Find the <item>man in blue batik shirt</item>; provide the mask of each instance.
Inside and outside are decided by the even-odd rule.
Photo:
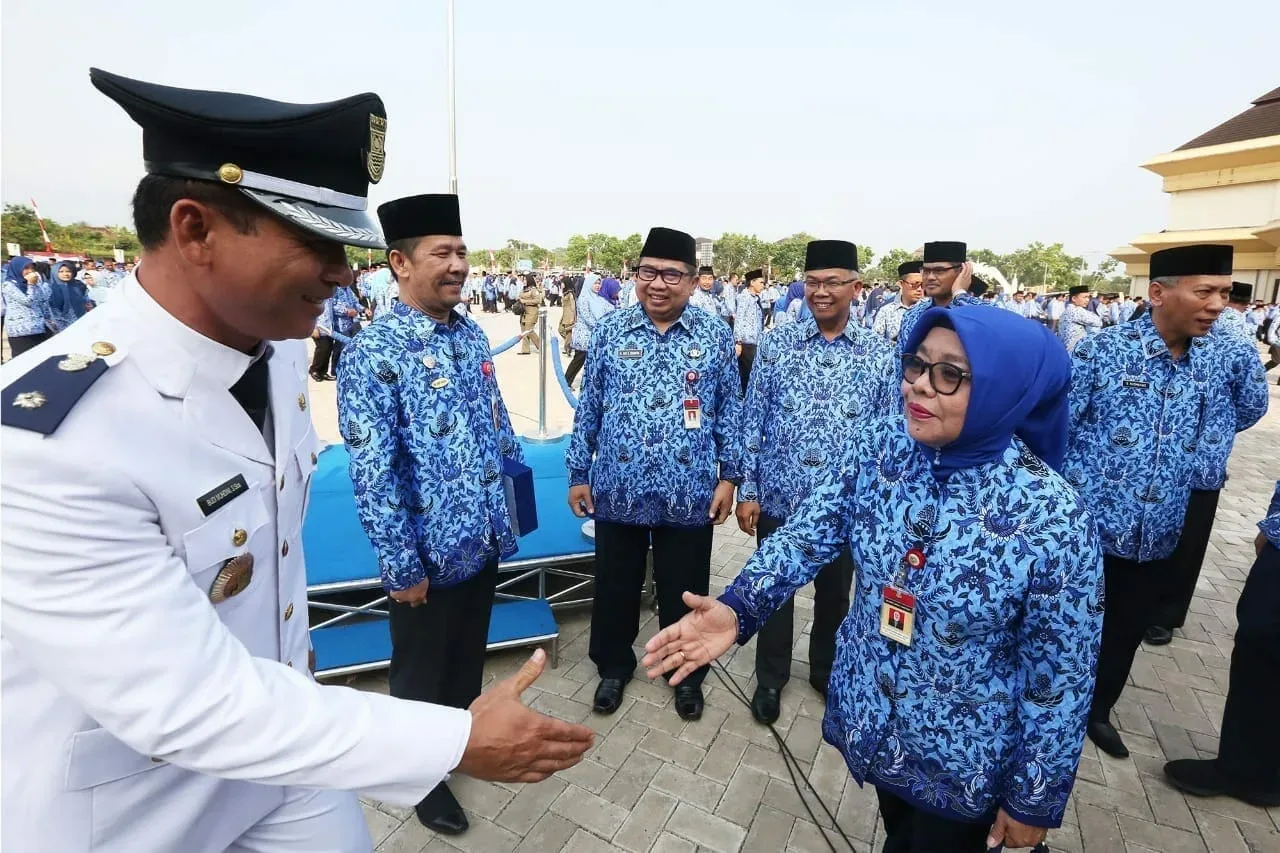
[[[1215,422],[1222,387],[1232,385],[1239,363],[1220,337],[1208,334],[1226,304],[1231,287],[1232,251],[1231,246],[1195,245],[1158,251],[1151,256],[1150,311],[1124,325],[1114,326],[1082,341],[1073,352],[1070,443],[1064,474],[1096,516],[1104,552],[1105,616],[1095,691],[1087,734],[1106,753],[1123,758],[1129,752],[1108,717],[1124,686],[1137,648],[1154,617],[1156,604],[1168,595],[1172,579],[1170,561],[1181,532],[1193,480],[1199,445]],[[1266,385],[1244,384],[1235,406],[1235,430],[1249,428],[1267,409]]]
[[[904,342],[909,338],[913,328],[926,311],[933,307],[945,308],[961,304],[992,305],[967,293],[972,279],[972,266],[967,260],[967,246],[964,242],[940,241],[924,244],[921,271],[925,298],[914,304],[902,317],[897,340],[897,355],[902,356]]]
[[[731,290],[736,296],[734,331],[735,347],[742,384],[742,394],[746,394],[752,369],[763,330],[765,308],[763,301],[764,278],[762,269],[756,269],[746,273],[746,285],[741,291]]]
[[[736,513],[739,527],[761,543],[783,525],[824,474],[837,463],[848,434],[867,418],[895,413],[901,406],[900,378],[892,344],[852,320],[850,306],[862,288],[855,244],[839,240],[818,240],[807,245],[804,283],[811,316],[771,332],[762,340],[743,411],[743,479]],[[853,565],[847,549],[834,561],[824,566],[815,577],[814,616],[809,642],[810,684],[825,697],[835,655],[836,632],[849,610]],[[790,598],[761,626],[755,651],[757,686],[752,703],[753,717],[763,723],[773,723],[779,718],[781,690],[789,680],[793,645],[794,604]]]
[[[707,312],[712,315],[725,319],[732,314],[726,311],[724,295],[716,292],[716,281],[713,267],[704,265],[698,268],[697,285],[690,297],[689,304]]]
[[[1057,332],[1069,354],[1073,353],[1077,345],[1089,336],[1102,330],[1104,324],[1098,314],[1087,308],[1090,298],[1089,285],[1076,285],[1069,289],[1069,300],[1059,320]]]
[[[400,296],[391,313],[358,334],[340,363],[338,383],[339,424],[348,449],[358,515],[377,555],[384,585],[388,591],[392,649],[389,675],[391,696],[466,708],[479,696],[499,560],[516,552],[501,473],[503,459],[524,460],[501,397],[486,335],[475,322],[455,311],[468,270],[456,195],[421,195],[388,202],[378,210]],[[456,836],[469,826],[465,814],[443,781],[415,807],[419,820],[437,832]]]
[[[344,286],[336,289],[333,295],[326,300],[314,334],[315,346],[310,372],[311,377],[317,381],[336,379],[337,367],[346,342],[358,331],[358,320],[361,306],[351,287]]]
[[[636,271],[638,305],[611,312],[600,321],[591,337],[572,439],[566,457],[569,479],[569,505],[577,515],[595,517],[596,580],[591,622],[590,655],[602,679],[594,695],[594,710],[608,715],[616,711],[637,663],[633,647],[639,628],[640,595],[651,544],[661,625],[673,624],[688,611],[682,595],[687,590],[705,594],[709,587],[713,525],[722,524],[732,510],[734,489],[741,481],[740,442],[740,384],[731,329],[715,316],[691,306],[696,258],[694,237],[682,232],[656,227],[649,232]],[[675,689],[675,709],[683,720],[697,720],[702,715],[705,666]]]
[[[1202,435],[1198,443],[1182,530],[1170,562],[1170,582],[1156,608],[1154,618],[1144,637],[1149,645],[1164,645],[1172,641],[1172,630],[1183,626],[1192,599],[1206,552],[1217,509],[1220,492],[1226,482],[1228,458],[1232,450],[1236,433],[1252,426],[1253,422],[1240,422],[1241,411],[1259,398],[1268,400],[1264,370],[1253,340],[1242,335],[1232,324],[1231,318],[1242,318],[1242,303],[1246,308],[1252,289],[1248,284],[1233,283],[1230,303],[1221,313],[1211,329],[1210,337],[1218,339],[1227,354],[1225,362],[1229,367],[1224,381],[1211,386]]]
[[[1280,726],[1275,725],[1275,710],[1280,704],[1280,481],[1277,481],[1265,518],[1257,525],[1260,531],[1254,543],[1257,558],[1248,575],[1237,606],[1237,627],[1231,659],[1228,688],[1222,719],[1217,756],[1212,759],[1182,759],[1169,762],[1164,767],[1165,776],[1177,789],[1196,796],[1229,796],[1261,808],[1280,808]]]

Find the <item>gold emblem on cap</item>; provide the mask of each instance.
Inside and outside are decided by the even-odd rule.
[[[13,401],[14,406],[25,409],[37,409],[43,406],[47,401],[46,395],[39,391],[22,392],[16,396]]]
[[[232,541],[234,546],[239,547],[243,546],[247,542],[248,534],[244,529],[238,528],[233,531]]]
[[[243,179],[243,170],[238,165],[231,163],[226,163],[219,167],[217,174],[218,179],[225,183],[232,184],[237,184]]]
[[[445,377],[438,377],[429,384],[432,389],[439,390],[444,388],[449,385],[449,379]]]
[[[387,119],[370,113],[369,119],[370,139],[366,160],[368,173],[371,181],[376,184],[382,179],[385,163],[385,140],[387,125]]]
[[[247,588],[252,578],[253,572],[254,558],[252,554],[242,554],[230,559],[225,562],[215,578],[210,588],[209,595],[211,601],[216,604],[235,596]]]
[[[91,345],[92,352],[99,356],[110,356],[116,352],[116,346],[107,341],[97,341]]]
[[[300,393],[297,398],[297,403],[300,411],[305,411],[307,407],[307,403],[306,398],[304,394]]]
[[[89,356],[77,354],[68,354],[58,362],[58,369],[67,372],[77,372],[86,369],[94,359],[94,356]]]

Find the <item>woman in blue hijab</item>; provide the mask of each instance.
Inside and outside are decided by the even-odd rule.
[[[48,285],[48,297],[51,321],[55,333],[63,330],[84,314],[88,306],[87,290],[84,283],[75,279],[75,267],[71,262],[63,261],[58,263],[52,268],[50,281]]]
[[[675,669],[672,683],[749,638],[776,609],[847,545],[858,567],[851,609],[840,629],[822,733],[842,754],[855,781],[875,785],[886,830],[885,851],[984,851],[999,844],[1012,848],[1033,846],[1062,821],[1081,751],[1101,632],[1101,552],[1094,526],[1078,495],[1056,471],[1065,453],[1070,364],[1064,350],[1043,325],[977,305],[927,311],[906,342],[902,362],[903,414],[863,423],[852,436],[831,436],[832,442],[847,442],[845,462],[825,478],[784,527],[767,539],[719,600],[685,593],[692,612],[649,642],[645,662],[651,676]]]
[[[3,292],[6,309],[5,330],[8,336],[12,355],[17,356],[36,346],[47,338],[53,327],[46,288],[29,258],[20,256],[11,259],[4,269]]]

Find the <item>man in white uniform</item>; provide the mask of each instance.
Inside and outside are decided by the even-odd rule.
[[[536,781],[578,762],[591,742],[591,731],[534,714],[518,701],[545,661],[541,651],[516,675],[463,710],[318,685],[308,672],[310,649],[301,526],[319,443],[310,422],[304,344],[325,300],[352,280],[342,245],[381,246],[381,239],[365,209],[368,181],[382,177],[386,120],[381,100],[371,93],[321,105],[286,104],[239,95],[171,89],[92,70],[91,80],[141,124],[147,173],[134,196],[135,222],[146,260],[106,304],[57,337],[5,365],[0,375],[2,566],[0,572],[4,850],[68,853],[369,851],[372,845],[353,791],[402,805],[416,803],[451,771],[499,781]]]

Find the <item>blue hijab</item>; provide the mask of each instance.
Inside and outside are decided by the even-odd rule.
[[[51,310],[54,316],[71,320],[77,319],[85,313],[83,282],[75,282],[74,275],[75,271],[75,265],[69,262],[63,261],[58,263],[51,269],[49,287],[49,302]],[[62,282],[57,276],[58,271],[63,267],[71,269],[74,278],[69,282]],[[78,300],[71,288],[72,283],[78,283],[82,289]],[[75,310],[78,303],[79,311]]]
[[[933,326],[954,329],[964,348],[972,372],[970,398],[960,436],[942,449],[933,471],[942,480],[957,470],[978,466],[1001,458],[1016,433],[1046,465],[1060,472],[1066,453],[1069,421],[1068,396],[1072,365],[1064,347],[1046,326],[1009,312],[983,306],[959,305],[948,308],[930,308],[924,313],[905,344],[904,352],[913,353]]]
[[[27,291],[28,286],[23,276],[23,274],[28,267],[32,266],[33,262],[28,258],[24,256],[19,256],[11,259],[4,269],[4,280],[13,283],[24,295]]]

